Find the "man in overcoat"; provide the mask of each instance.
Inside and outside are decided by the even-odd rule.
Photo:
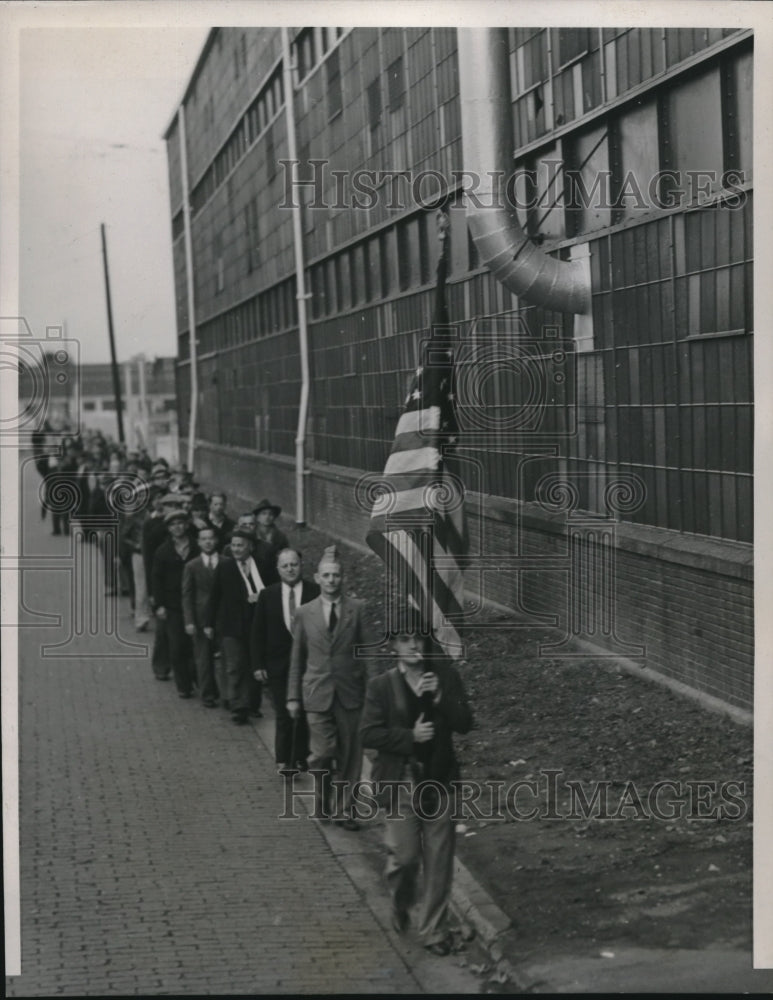
[[[252,626],[251,655],[255,676],[269,686],[275,711],[275,760],[280,774],[299,765],[305,768],[308,754],[308,727],[304,712],[300,712],[295,720],[291,719],[286,706],[292,641],[292,625],[297,609],[319,596],[320,588],[317,582],[302,580],[302,561],[300,553],[290,548],[285,548],[278,553],[277,565],[280,581],[265,588],[259,594]]]
[[[248,722],[250,714],[260,715],[260,686],[254,678],[250,665],[249,648],[253,616],[259,593],[265,586],[252,554],[254,535],[243,529],[237,528],[233,531],[230,544],[231,558],[221,557],[215,570],[211,595],[207,607],[205,633],[209,637],[216,636],[222,653],[229,690],[227,694],[233,723],[243,725]]]

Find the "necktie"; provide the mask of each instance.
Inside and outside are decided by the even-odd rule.
[[[241,563],[242,569],[243,574],[247,583],[248,588],[251,593],[255,593],[256,589],[249,572],[249,566],[245,563]]]
[[[288,630],[291,630],[293,620],[296,608],[295,588],[290,586],[289,593],[289,619]]]
[[[328,625],[328,629],[329,633],[333,632],[336,626],[338,619],[336,613],[336,607],[335,603],[331,603],[330,614]]]

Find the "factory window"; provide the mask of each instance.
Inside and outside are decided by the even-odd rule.
[[[387,70],[388,88],[388,98],[389,110],[393,113],[402,107],[404,103],[405,93],[405,79],[403,59],[401,55],[391,63]]]
[[[725,131],[724,141],[725,149],[725,170],[743,171],[745,181],[752,178],[752,118],[753,58],[750,50],[722,67],[723,81],[722,92],[723,98],[722,119]]]
[[[657,206],[658,195],[652,179],[657,178],[660,167],[657,101],[649,103],[630,107],[610,122],[610,161],[613,213],[613,224]]]
[[[93,401],[83,401],[83,407],[84,411],[96,411],[96,402],[92,400]]]
[[[408,227],[406,223],[403,223],[397,227],[397,247],[399,287],[401,291],[406,291],[412,284],[411,264],[410,240]]]
[[[573,28],[551,29],[551,39],[555,66],[561,67],[587,53],[589,46],[590,29],[586,28],[579,29]]]
[[[419,279],[421,284],[427,284],[431,279],[431,272],[430,249],[431,242],[430,237],[430,227],[433,227],[434,218],[434,214],[429,212],[422,212],[418,218],[418,240],[419,266],[420,270]]]
[[[273,135],[273,126],[269,126],[265,132],[265,157],[267,177],[269,181],[273,179],[276,173],[276,159]]]
[[[374,300],[378,298],[383,294],[381,284],[381,269],[380,238],[376,237],[368,241],[367,248],[367,256],[369,264],[369,283],[370,291],[369,300]]]
[[[224,266],[222,246],[222,238],[220,233],[216,233],[213,242],[213,255],[215,270],[215,294],[221,293],[224,289]]]
[[[342,84],[340,72],[339,50],[337,49],[328,56],[326,64],[326,76],[328,99],[328,121],[338,116],[342,111],[343,104],[342,91]]]
[[[257,197],[251,200],[245,208],[245,222],[247,246],[247,272],[250,273],[257,268],[260,262],[260,249],[259,218]]]
[[[721,121],[721,84],[720,69],[714,68],[691,79],[668,91],[663,97],[661,107],[663,134],[662,138],[663,166],[666,171],[673,171],[679,176],[670,179],[665,175],[660,197],[666,202],[673,188],[684,189],[689,180],[688,171],[700,172],[702,184],[707,188],[718,189],[723,169],[722,130],[715,124]]]
[[[382,111],[381,84],[380,79],[375,79],[367,88],[368,118],[371,132],[377,130],[381,123],[382,119]]]
[[[388,232],[382,232],[379,236],[379,250],[380,264],[381,286],[381,294],[382,298],[387,297],[391,292],[392,271],[390,253],[390,241]]]
[[[314,28],[306,28],[296,37],[295,44],[298,83],[302,82],[312,69],[316,62]]]
[[[369,303],[372,299],[373,295],[370,255],[371,244],[366,242],[361,245],[361,257],[358,261],[358,265],[362,268],[362,281],[364,300]]]
[[[610,225],[609,201],[610,197],[608,149],[608,133],[603,127],[575,135],[571,140],[565,139],[563,146],[567,235],[578,235]]]

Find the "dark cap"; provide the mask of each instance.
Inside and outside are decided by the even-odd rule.
[[[231,534],[231,539],[236,538],[243,538],[253,543],[256,541],[255,535],[247,529],[236,527]]]

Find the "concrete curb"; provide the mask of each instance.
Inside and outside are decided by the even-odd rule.
[[[504,955],[501,945],[501,936],[512,927],[512,921],[496,903],[460,860],[456,858],[454,864],[454,879],[451,892],[451,908],[460,921],[471,925],[496,965],[498,972],[506,977],[518,992],[526,992],[526,987],[514,966]]]

